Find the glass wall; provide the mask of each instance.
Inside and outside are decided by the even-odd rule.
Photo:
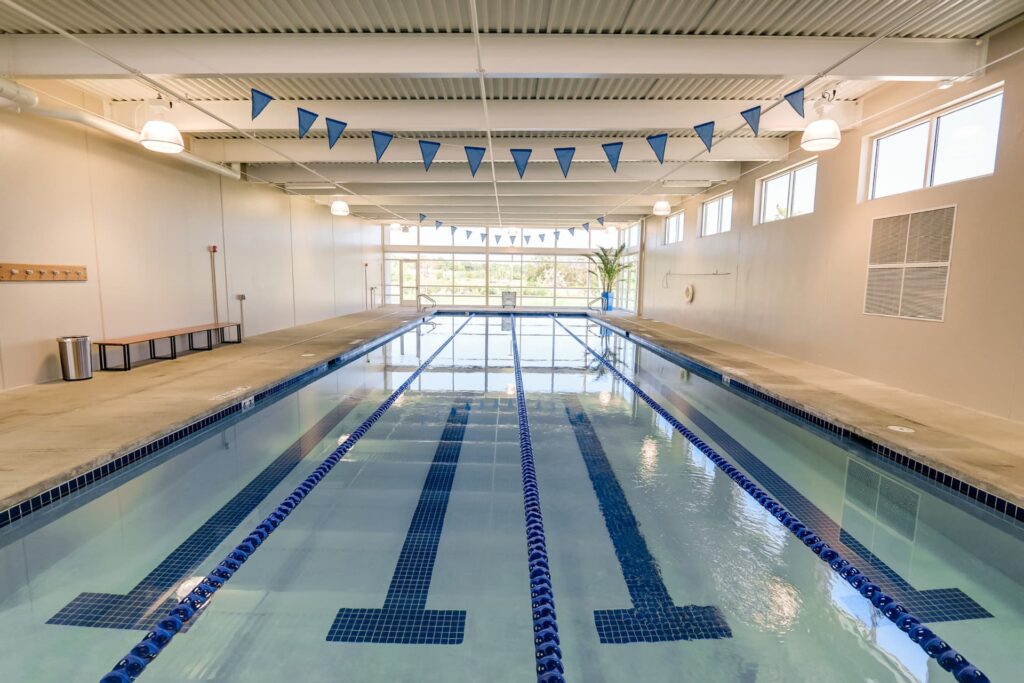
[[[584,229],[541,229],[457,227],[453,232],[450,226],[384,226],[384,304],[409,303],[419,293],[429,295],[440,305],[501,306],[502,292],[514,292],[520,306],[583,307],[600,296],[600,280],[590,272],[592,266],[584,256],[598,247],[627,243],[627,258],[633,265],[617,286],[616,307],[635,310],[637,290],[640,228],[637,224],[620,230],[615,227]]]

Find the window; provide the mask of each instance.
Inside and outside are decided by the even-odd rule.
[[[668,217],[665,222],[664,244],[672,244],[682,241],[683,233],[684,216],[683,212],[678,212]]]
[[[732,193],[730,192],[703,203],[701,227],[701,235],[705,236],[728,232],[731,228],[732,200]]]
[[[955,108],[943,111],[896,131],[877,138],[874,142],[871,198],[879,198],[913,190],[975,177],[992,173],[994,169],[1003,95],[1001,91],[994,94],[988,94]]]
[[[817,161],[813,160],[763,180],[761,186],[761,202],[760,223],[766,223],[812,212],[814,208],[816,181]]]

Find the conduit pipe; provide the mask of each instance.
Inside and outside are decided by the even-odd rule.
[[[132,129],[86,111],[66,108],[39,107],[36,93],[4,79],[0,79],[0,103],[4,100],[9,100],[20,113],[30,113],[39,116],[77,123],[127,141],[139,144],[140,134]],[[209,161],[188,152],[180,152],[173,157],[189,164],[235,180],[241,180],[241,175],[239,171],[223,165]]]

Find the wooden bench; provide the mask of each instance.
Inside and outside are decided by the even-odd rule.
[[[99,348],[100,369],[127,371],[131,369],[130,346],[134,344],[148,343],[150,359],[177,359],[177,336],[188,335],[188,349],[204,351],[213,349],[213,334],[216,330],[219,343],[241,343],[241,324],[233,322],[207,324],[117,338],[93,341]],[[123,362],[121,367],[110,367],[107,357],[107,349],[112,346],[121,348]],[[156,355],[156,341],[168,338],[170,349],[170,355]],[[206,332],[206,346],[196,346],[194,334]],[[234,328],[235,332],[233,341],[227,340],[224,330]]]

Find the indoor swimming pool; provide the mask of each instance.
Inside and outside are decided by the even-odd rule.
[[[737,681],[1019,681],[1018,647],[1024,634],[1024,529],[838,437],[759,403],[583,316],[437,315],[379,347],[195,434],[0,530],[0,656],[5,681],[389,681]]]

